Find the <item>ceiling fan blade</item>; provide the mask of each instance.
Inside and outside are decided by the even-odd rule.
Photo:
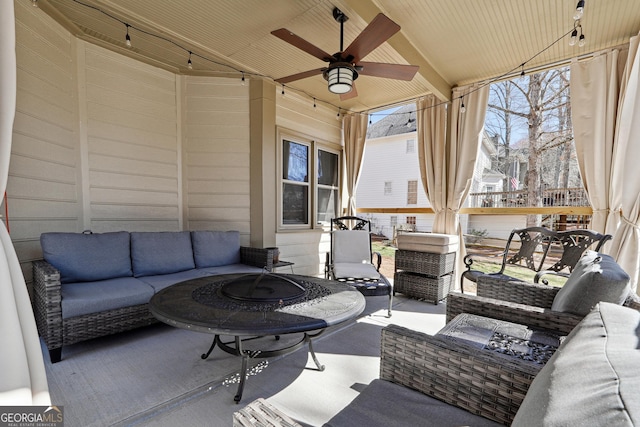
[[[340,96],[340,100],[343,101],[348,100],[354,98],[358,96],[358,93],[356,87],[355,82],[353,82],[351,91],[347,92],[349,93],[341,94]]]
[[[309,54],[323,61],[330,61],[334,58],[331,55],[288,30],[284,28],[280,28],[282,29],[275,30],[270,33],[273,35],[304,51]]]
[[[343,58],[353,57],[352,62],[357,62],[387,40],[393,35],[400,30],[401,27],[383,14],[380,12],[347,48],[343,53]]]
[[[370,62],[361,62],[357,64],[359,74],[364,75],[387,78],[409,81],[413,79],[419,68],[418,66],[411,65]],[[362,69],[358,68],[362,66]]]
[[[322,73],[326,68],[325,67],[316,69],[303,72],[284,77],[275,80],[276,83],[284,84],[309,77]]]

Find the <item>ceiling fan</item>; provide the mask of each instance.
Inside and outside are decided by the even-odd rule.
[[[340,51],[331,55],[284,28],[272,31],[273,35],[319,59],[328,62],[328,66],[303,72],[280,78],[275,80],[278,83],[283,84],[320,74],[328,81],[328,90],[339,95],[342,101],[358,96],[354,83],[359,75],[364,75],[409,81],[413,78],[420,67],[413,65],[395,64],[360,61],[367,55],[400,30],[400,26],[383,14],[378,14],[347,48],[343,50],[344,24],[349,18],[337,8],[333,8],[333,18],[340,23]]]

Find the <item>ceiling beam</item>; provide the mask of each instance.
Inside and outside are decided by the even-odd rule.
[[[451,101],[451,86],[432,66],[429,62],[400,31],[390,38],[387,43],[403,57],[410,64],[416,65],[420,67],[419,72],[422,77],[424,77],[431,92],[439,99],[443,101]],[[378,13],[384,13],[375,3],[373,0],[341,0],[341,2],[347,6],[363,19],[367,23],[372,21]]]

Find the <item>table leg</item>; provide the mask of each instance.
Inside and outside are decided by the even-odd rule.
[[[203,359],[207,359],[215,347],[216,343],[219,338],[219,335],[215,335],[215,336],[211,345],[207,352],[201,355],[202,360]]]
[[[324,365],[320,364],[314,351],[312,344],[312,338],[314,338],[318,336],[324,332],[324,330],[321,330],[321,331],[315,334],[306,334],[305,332],[305,340],[308,344],[309,349],[309,353],[311,354],[313,360],[317,367],[319,371],[324,371],[325,367]]]
[[[239,403],[242,397],[243,390],[245,381],[246,380],[247,362],[249,355],[244,353],[242,349],[242,341],[239,336],[235,337],[236,350],[242,359],[241,366],[240,378],[238,387],[237,392],[233,400],[237,403]]]

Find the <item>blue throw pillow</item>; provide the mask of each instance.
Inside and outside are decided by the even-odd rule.
[[[196,268],[214,267],[240,263],[240,235],[238,231],[192,231],[191,234]]]
[[[128,232],[115,232],[90,234],[54,232],[50,233],[43,233],[40,238],[44,259],[60,271],[62,283],[85,282],[132,276],[132,270],[130,254],[130,237]]]
[[[187,230],[183,232],[131,232],[131,254],[133,271],[134,277],[173,273],[195,268],[193,253],[190,234]]]

